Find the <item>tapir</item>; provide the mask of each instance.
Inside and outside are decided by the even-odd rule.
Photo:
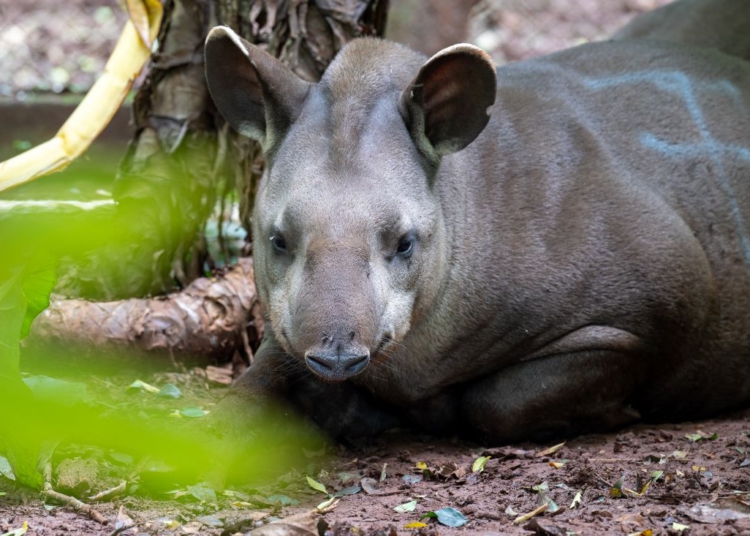
[[[235,130],[260,142],[267,164],[257,193],[252,226],[256,288],[266,311],[266,333],[252,365],[219,405],[216,414],[250,425],[272,401],[285,401],[336,437],[374,434],[393,426],[411,426],[436,434],[457,434],[497,443],[611,429],[639,419],[668,420],[703,417],[750,402],[750,62],[713,49],[680,42],[627,38],[583,45],[548,56],[496,68],[487,53],[466,43],[449,47],[429,58],[396,43],[372,38],[356,39],[340,51],[317,84],[302,80],[273,57],[224,26],[211,30],[205,49],[207,83],[219,112]]]

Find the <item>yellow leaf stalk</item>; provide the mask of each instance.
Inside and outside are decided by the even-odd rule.
[[[83,100],[53,138],[0,164],[0,192],[65,168],[86,150],[109,122],[126,97],[134,81],[149,58],[160,26],[163,13],[162,4],[156,0],[128,0],[127,5],[130,18],[126,24],[116,46],[107,63],[104,71]]]

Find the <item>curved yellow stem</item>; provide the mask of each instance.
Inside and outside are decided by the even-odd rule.
[[[63,169],[84,152],[107,125],[124,100],[134,81],[149,58],[162,19],[163,11],[161,3],[156,0],[127,0],[127,5],[130,18],[126,24],[116,46],[107,63],[103,72],[86,96],[53,138],[0,164],[0,191],[28,182],[40,177]]]

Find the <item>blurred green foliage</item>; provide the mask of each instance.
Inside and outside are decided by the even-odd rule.
[[[60,259],[66,259],[61,276],[68,270],[96,257],[103,246],[126,249],[139,239],[131,230],[139,228],[135,220],[131,227],[126,220],[113,218],[113,210],[105,206],[96,210],[59,209],[0,212],[0,248],[3,260],[0,271],[0,456],[7,458],[17,482],[38,489],[44,487],[43,470],[59,445],[88,445],[138,459],[140,479],[152,488],[167,490],[181,484],[211,479],[219,488],[229,475],[235,481],[248,481],[286,471],[303,443],[319,445],[318,438],[281,410],[270,408],[257,417],[251,435],[243,437],[212,428],[206,410],[185,404],[178,412],[182,417],[165,414],[158,418],[146,417],[139,411],[112,411],[113,404],[104,392],[92,397],[81,383],[66,379],[21,375],[20,342],[28,333],[32,320],[47,306],[61,265]],[[95,174],[85,180],[54,175],[28,185],[25,191],[7,191],[0,199],[19,201],[70,198],[71,190],[85,183],[87,190],[79,198],[102,199],[102,185]],[[174,385],[162,389],[162,397],[180,398],[180,390]],[[138,219],[138,208],[131,206],[127,214]],[[97,269],[106,270],[108,263],[94,263]],[[118,262],[128,263],[126,254]],[[91,374],[82,369],[83,378]]]

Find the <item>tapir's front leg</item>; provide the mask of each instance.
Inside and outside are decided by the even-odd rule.
[[[259,422],[272,427],[276,436],[284,433],[283,428],[288,427],[290,436],[298,435],[299,420],[290,418],[293,412],[308,418],[329,435],[336,438],[374,435],[399,424],[399,420],[365,391],[349,382],[327,383],[316,376],[302,363],[287,354],[277,342],[272,333],[267,332],[251,366],[236,382],[211,415],[211,428],[220,435],[229,434],[239,439],[257,436]]]
[[[458,401],[463,422],[473,435],[492,442],[503,443],[526,439],[538,440],[572,435],[582,431],[605,430],[621,426],[639,418],[639,413],[629,405],[629,401],[643,381],[645,368],[644,357],[608,350],[582,350],[542,357],[513,365],[473,384],[465,390]]]

